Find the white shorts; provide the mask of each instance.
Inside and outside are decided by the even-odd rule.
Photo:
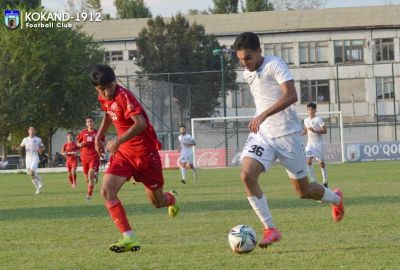
[[[276,159],[279,159],[282,164],[285,168],[289,177],[292,179],[301,179],[307,176],[307,171],[306,162],[303,145],[303,139],[300,133],[294,133],[272,139],[266,138],[258,133],[250,133],[247,140],[242,153],[241,158],[248,157],[255,159],[263,165],[265,170],[268,170]]]
[[[186,163],[193,164],[193,154],[189,154],[191,155],[180,156],[179,159],[179,163]]]
[[[306,157],[307,158],[314,158],[314,157],[323,162],[325,162],[325,153],[324,146],[322,145],[307,145],[305,149]]]
[[[30,171],[36,171],[38,168],[39,159],[36,157],[28,157],[27,155],[26,160],[26,169],[28,174],[29,172]]]

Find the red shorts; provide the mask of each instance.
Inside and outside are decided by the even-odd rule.
[[[132,176],[136,182],[141,182],[150,190],[156,190],[164,185],[164,180],[162,172],[162,166],[160,157],[159,153],[157,151],[144,155],[132,156],[128,159],[123,156],[118,152],[111,157],[106,170],[105,174],[111,174],[119,176],[126,177],[128,181]]]
[[[77,159],[73,160],[68,160],[66,161],[66,165],[68,172],[71,172],[73,168],[74,169],[76,170],[76,169],[78,165],[78,163]]]
[[[99,170],[100,162],[100,158],[91,158],[93,159],[85,160],[81,160],[83,171],[84,174],[88,174],[89,170],[92,169],[96,172],[100,171]]]

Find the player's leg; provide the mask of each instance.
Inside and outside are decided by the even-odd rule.
[[[175,191],[165,192],[163,191],[163,187],[161,187],[155,190],[152,190],[147,187],[146,189],[146,193],[148,198],[151,203],[155,208],[159,208],[168,207],[168,212],[171,217],[175,217],[178,213],[180,208],[177,199],[177,192]]]
[[[82,160],[82,167],[85,181],[87,185],[87,189],[86,200],[90,200],[91,199],[91,195],[88,194],[91,194],[93,191],[93,186],[91,186],[90,179],[89,171],[90,167],[90,162],[86,160]]]
[[[198,177],[197,174],[197,172],[194,166],[193,161],[193,155],[191,155],[188,159],[188,163],[191,169],[192,169],[194,180],[196,182]]]
[[[42,176],[41,178],[37,172],[38,167],[39,163],[39,159],[38,158],[34,158],[31,163],[30,167],[31,173],[32,171],[33,176],[36,180],[39,191],[35,194],[41,193],[40,192],[43,186],[43,181]]]
[[[307,167],[309,176],[310,176],[310,182],[316,182],[316,178],[315,173],[313,166],[313,161],[314,155],[313,151],[311,147],[307,145],[306,150]]]
[[[298,134],[293,134],[280,138],[283,146],[288,145],[292,147],[291,151],[286,151],[284,147],[281,152],[278,153],[278,157],[283,165],[284,165],[294,188],[300,198],[305,199],[312,199],[330,203],[332,204],[333,217],[336,222],[340,221],[344,214],[342,194],[340,190],[332,191],[322,185],[315,182],[309,183],[307,173],[302,146],[302,137]]]
[[[181,175],[181,182],[184,184],[186,184],[186,167],[187,163],[186,158],[181,156],[179,159],[179,163]]]
[[[127,177],[123,176],[119,176],[111,174],[105,174],[103,178],[101,189],[101,194],[104,200],[105,204],[114,223],[119,230],[123,236],[122,240],[114,244],[110,245],[109,249],[115,252],[136,251],[140,249],[140,244],[129,223],[126,214],[125,210],[121,202],[118,197],[118,193],[120,189],[126,181]]]
[[[77,177],[76,173],[77,167],[77,162],[76,162],[74,163],[73,163],[71,168],[72,180],[73,184],[72,182],[72,187],[74,188],[76,187]]]
[[[326,162],[325,164],[324,160],[319,160],[319,163],[321,170],[323,180],[323,184],[327,189],[328,187],[328,179],[327,175]]]

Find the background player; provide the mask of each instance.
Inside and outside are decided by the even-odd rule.
[[[190,167],[193,171],[194,180],[196,183],[197,179],[197,173],[195,167],[194,169],[193,160],[193,148],[192,148],[195,144],[194,140],[190,134],[186,133],[186,127],[185,125],[181,125],[179,129],[180,133],[178,139],[181,145],[181,149],[180,153],[179,162],[181,173],[182,179],[181,181],[184,185],[186,182],[186,166],[189,164]]]
[[[307,134],[307,144],[305,149],[310,180],[312,182],[316,182],[316,178],[312,163],[315,157],[319,163],[321,169],[323,180],[323,185],[328,188],[328,183],[326,166],[325,161],[325,151],[324,142],[322,134],[326,134],[327,130],[324,122],[322,118],[316,115],[316,111],[317,105],[314,103],[310,103],[307,105],[308,117],[304,121],[304,126],[303,135]]]
[[[90,201],[93,191],[95,182],[97,178],[100,164],[100,156],[98,152],[96,152],[95,145],[95,139],[98,131],[94,127],[94,121],[93,117],[87,117],[85,121],[87,128],[81,131],[77,138],[77,144],[80,149],[80,155],[84,176],[86,182],[88,186],[86,199]],[[104,142],[104,136],[102,136],[100,141]]]
[[[279,58],[273,56],[263,57],[258,36],[250,31],[239,35],[236,39],[234,45],[239,62],[245,67],[244,77],[250,87],[256,106],[256,115],[248,125],[250,133],[242,153],[241,178],[245,186],[248,201],[264,226],[264,235],[259,245],[262,249],[281,239],[281,234],[275,226],[273,222],[266,198],[258,182],[258,178],[261,172],[268,170],[274,161],[278,158],[285,168],[295,190],[300,198],[319,200],[331,203],[333,219],[336,223],[343,218],[344,213],[342,193],[339,189],[334,192],[316,183],[309,183],[307,177],[307,168],[305,160],[301,133],[302,129],[296,113],[291,105],[297,101],[297,94],[292,77],[285,63]]]
[[[72,187],[75,188],[76,186],[76,179],[77,181],[76,171],[78,164],[78,160],[77,156],[79,148],[74,140],[74,136],[72,132],[68,132],[67,135],[67,142],[63,145],[62,154],[65,157],[66,161],[66,166],[68,171],[68,175],[69,181]]]
[[[96,139],[96,151],[101,151],[101,138],[112,123],[117,131],[117,136],[106,144],[106,149],[112,154],[103,178],[101,192],[110,215],[116,225],[124,237],[121,241],[111,245],[110,250],[115,252],[136,251],[140,248],[140,244],[129,223],[123,206],[118,197],[118,193],[122,186],[132,177],[138,182],[142,182],[145,186],[147,197],[155,208],[168,207],[168,212],[171,217],[175,217],[179,210],[175,192],[163,192],[164,183],[161,160],[158,151],[161,145],[158,140],[153,127],[141,105],[130,91],[116,84],[114,71],[108,65],[98,65],[91,71],[91,80],[98,94],[98,98],[102,108],[105,112]]]
[[[25,148],[26,156],[26,167],[27,173],[31,176],[32,182],[36,190],[35,194],[39,194],[43,186],[43,182],[41,177],[36,172],[38,168],[39,160],[39,152],[44,152],[45,148],[42,142],[41,138],[36,136],[36,131],[35,127],[31,126],[28,131],[29,136],[24,138],[21,143],[18,149]]]

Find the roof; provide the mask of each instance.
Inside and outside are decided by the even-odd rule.
[[[236,35],[243,32],[250,31],[257,33],[293,32],[308,31],[356,29],[393,28],[400,27],[400,5],[387,5],[383,6],[356,7],[304,10],[272,11],[230,14],[204,15],[186,16],[190,24],[195,22],[204,26],[207,34],[212,34],[217,36]],[[121,19],[105,20],[101,22],[87,22],[81,30],[93,36],[95,40],[102,41],[134,40],[143,28],[147,26],[147,18],[141,19]],[[164,18],[166,22],[170,18]]]

